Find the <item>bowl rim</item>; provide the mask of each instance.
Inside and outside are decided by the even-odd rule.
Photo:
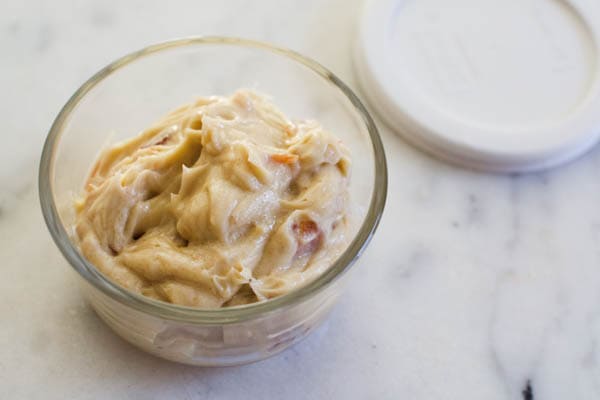
[[[317,62],[294,51],[259,41],[232,37],[214,36],[198,36],[170,40],[150,45],[121,57],[104,67],[79,87],[62,108],[52,124],[44,144],[40,161],[38,180],[40,203],[45,222],[56,245],[72,267],[90,284],[113,300],[144,313],[165,319],[198,324],[215,325],[230,324],[245,321],[302,302],[331,284],[342,276],[360,256],[370,241],[381,219],[387,195],[387,166],[383,145],[377,128],[372,118],[355,93],[334,74]],[[339,90],[351,103],[368,131],[374,155],[375,180],[368,210],[358,231],[348,247],[325,272],[309,283],[284,295],[265,301],[227,308],[203,309],[177,305],[149,298],[130,291],[114,283],[83,257],[70,239],[66,229],[62,224],[54,199],[52,183],[56,150],[66,121],[79,102],[99,83],[114,72],[143,57],[166,50],[195,45],[219,45],[245,47],[270,52],[292,60],[308,68]]]

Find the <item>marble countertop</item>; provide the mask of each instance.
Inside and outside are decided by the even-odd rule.
[[[74,90],[95,71],[117,57],[148,44],[174,37],[204,34],[233,35],[265,40],[300,51],[320,61],[356,89],[351,63],[351,51],[360,2],[343,0],[277,1],[213,1],[152,2],[8,0],[0,6],[2,140],[0,151],[0,250],[3,274],[0,284],[0,399],[175,398],[399,399],[600,399],[600,147],[573,163],[551,172],[522,176],[487,175],[456,168],[434,160],[407,145],[378,120],[388,157],[390,185],[387,207],[379,229],[360,266],[350,279],[348,290],[324,326],[300,344],[269,360],[241,367],[216,369],[193,368],[162,361],[135,349],[112,333],[91,311],[76,288],[77,278],[51,241],[39,211],[36,178],[41,146],[52,120]]]

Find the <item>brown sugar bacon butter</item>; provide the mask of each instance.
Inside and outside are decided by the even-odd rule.
[[[348,243],[350,158],[348,151],[338,139],[314,121],[291,122],[265,97],[248,90],[240,90],[229,97],[206,97],[180,107],[137,136],[106,149],[99,156],[86,183],[83,195],[76,203],[77,217],[75,228],[80,248],[85,257],[110,279],[131,291],[171,303],[204,308],[215,308],[261,301],[287,293],[318,276],[330,266]]]

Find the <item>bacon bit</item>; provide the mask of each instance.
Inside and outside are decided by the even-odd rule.
[[[272,154],[270,157],[271,160],[278,163],[283,164],[287,164],[287,165],[296,163],[297,162],[299,157],[297,155],[293,154],[284,153],[282,154]]]
[[[154,144],[155,145],[162,145],[166,143],[169,139],[169,135],[166,136],[159,141]]]
[[[296,256],[299,257],[311,254],[321,245],[323,233],[319,228],[316,222],[309,220],[303,220],[292,225],[292,230],[295,234],[298,245]]]
[[[319,229],[315,221],[309,220],[301,220],[303,221],[295,222],[292,226],[292,230],[296,233],[300,235],[302,239],[306,239],[311,240],[319,233]]]
[[[285,131],[286,135],[290,137],[295,135],[297,131],[297,129],[295,126],[291,125],[284,127],[284,133]]]

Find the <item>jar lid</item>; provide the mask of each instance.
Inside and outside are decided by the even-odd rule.
[[[594,0],[375,0],[367,3],[361,22],[355,63],[361,85],[370,104],[394,130],[416,146],[440,158],[472,168],[502,172],[533,171],[555,166],[577,157],[594,145],[600,136],[600,1]]]

